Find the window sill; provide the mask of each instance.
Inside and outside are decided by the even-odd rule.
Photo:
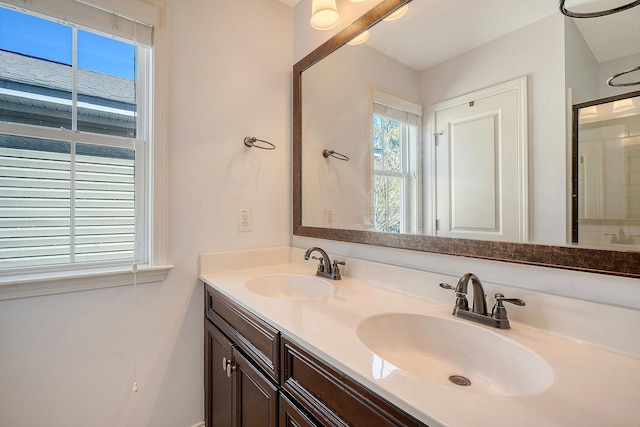
[[[109,268],[105,269],[85,270],[81,271],[25,275],[0,278],[0,300],[5,300],[55,294],[113,287],[134,285],[134,275],[131,268]],[[139,266],[135,280],[137,284],[164,281],[170,270],[174,268],[173,264],[159,266]]]

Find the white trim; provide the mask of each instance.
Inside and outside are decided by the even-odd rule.
[[[198,423],[190,427],[205,427],[205,422],[202,422]]]
[[[134,284],[134,275],[131,268],[127,267],[105,268],[101,269],[68,271],[57,273],[46,273],[26,275],[22,275],[15,277],[5,277],[0,279],[0,300],[5,300],[54,294],[132,285]],[[135,279],[136,284],[159,282],[164,281],[170,270],[175,267],[172,265],[150,266],[139,266]]]
[[[376,88],[373,88],[372,93],[372,98],[373,102],[406,112],[419,116],[423,116],[423,108],[421,105],[401,97],[397,96]]]
[[[149,158],[154,166],[147,169],[151,185],[149,205],[151,210],[151,232],[149,248],[151,249],[149,264],[166,264],[168,252],[168,157],[167,153],[168,147],[167,135],[169,134],[168,123],[168,89],[169,85],[168,70],[167,36],[165,27],[158,27],[154,33],[154,45],[151,60],[153,64],[150,84],[153,89],[149,106],[150,114],[153,118],[153,126],[150,130],[149,139],[154,142],[150,145]],[[158,5],[158,15],[161,22],[164,18],[165,7]]]

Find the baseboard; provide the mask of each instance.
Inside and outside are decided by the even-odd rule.
[[[205,427],[205,422],[202,422],[198,423],[190,427]]]

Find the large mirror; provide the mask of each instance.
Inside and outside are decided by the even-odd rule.
[[[640,277],[639,245],[610,245],[606,239],[581,245],[573,239],[572,130],[572,105],[633,91],[628,87],[612,87],[606,84],[607,77],[640,64],[640,6],[605,18],[567,19],[558,10],[557,0],[490,1],[456,0],[386,0],[294,66],[294,234],[393,247]],[[588,10],[610,5],[617,0],[577,1],[566,5],[572,10]],[[399,21],[382,21],[390,12],[408,4],[409,10]],[[361,45],[346,43],[369,28],[369,39]],[[621,79],[639,80],[631,73]]]

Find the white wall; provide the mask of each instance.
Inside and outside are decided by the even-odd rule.
[[[5,301],[0,302],[0,426],[189,427],[203,420],[203,302],[201,285],[197,282],[198,253],[289,244],[291,219],[290,186],[291,73],[292,57],[292,9],[275,0],[166,0],[166,23],[169,53],[168,164],[168,222],[169,252],[168,261],[176,266],[164,283],[138,285],[138,304],[134,304],[133,286]],[[253,232],[236,233],[236,211],[242,207],[253,210]],[[250,134],[277,144],[275,152],[243,148],[242,139]],[[132,310],[137,312],[137,379],[141,390],[136,394],[131,392],[134,362]]]
[[[571,104],[577,104],[598,98],[598,63],[573,19],[565,19],[566,70],[566,86],[571,89]]]

